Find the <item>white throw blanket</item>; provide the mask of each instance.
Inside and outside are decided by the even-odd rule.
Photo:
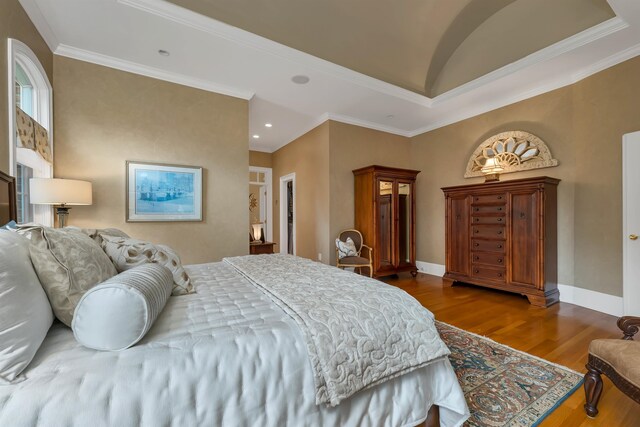
[[[258,287],[296,321],[305,339],[315,378],[317,404],[326,403],[334,406],[358,391],[410,372],[450,353],[435,328],[433,314],[404,291],[376,280],[298,257],[279,255],[254,255],[223,259]]]

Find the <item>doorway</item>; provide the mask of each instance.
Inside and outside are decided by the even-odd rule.
[[[640,232],[640,169],[638,165],[640,161],[640,131],[623,135],[623,291],[624,315],[640,316],[640,264],[637,260],[640,260]]]
[[[280,253],[285,254],[296,255],[296,210],[295,205],[296,194],[295,173],[280,177]]]
[[[253,233],[253,225],[260,224],[266,241],[272,241],[272,204],[272,168],[267,168],[249,166],[249,211],[250,215],[249,228],[249,232]]]

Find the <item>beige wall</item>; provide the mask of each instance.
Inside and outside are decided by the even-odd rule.
[[[340,231],[354,226],[354,179],[352,170],[375,164],[393,167],[408,167],[411,162],[411,142],[409,138],[338,122],[330,121],[330,169],[329,173],[330,181],[330,221],[329,236],[331,247],[331,264],[335,266],[336,256],[333,243]]]
[[[74,207],[70,215],[70,225],[89,227],[118,227],[135,237],[169,245],[179,253],[186,264],[218,260],[222,257],[248,253],[247,223],[249,219],[247,205],[249,155],[248,144],[248,101],[195,89],[57,56],[54,60],[54,101],[56,141],[55,175],[59,177],[85,179],[93,182],[94,204],[89,207]],[[204,168],[204,221],[193,223],[125,223],[125,160],[131,160],[199,166]]]
[[[250,166],[270,168],[272,167],[272,154],[270,153],[255,151],[250,150],[249,153],[249,164]]]
[[[0,171],[9,173],[10,169],[7,100],[8,96],[7,89],[7,38],[13,38],[19,40],[29,46],[39,59],[49,78],[50,82],[53,82],[53,55],[17,0],[2,0],[0,8],[0,111]]]
[[[296,197],[295,201],[296,217],[296,255],[316,260],[321,252],[324,263],[330,257],[329,231],[329,122],[326,122],[273,153],[273,212],[274,224],[273,235],[275,243],[280,243],[280,177],[293,173],[296,173]],[[276,251],[280,251],[280,246],[276,246]]]
[[[413,138],[413,167],[423,170],[418,180],[417,258],[422,261],[444,264],[444,199],[439,187],[483,181],[480,179],[462,179],[466,164],[475,147],[488,137],[505,130],[523,130],[538,135],[548,144],[555,158],[559,159],[560,167],[503,175],[503,180],[540,175],[548,175],[562,179],[559,188],[558,226],[559,252],[559,282],[618,296],[622,295],[622,276],[621,142],[623,133],[640,130],[640,115],[638,111],[640,96],[640,58],[636,58],[590,77],[576,84],[432,131]]]

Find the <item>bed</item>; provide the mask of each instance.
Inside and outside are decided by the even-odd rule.
[[[426,366],[362,391],[334,407],[316,404],[314,397],[314,380],[303,338],[295,322],[266,295],[228,264],[221,262],[186,267],[196,287],[196,294],[170,298],[163,312],[147,335],[136,346],[121,352],[100,352],[84,348],[76,342],[70,329],[59,323],[54,324],[25,374],[26,380],[18,384],[0,387],[0,426],[43,426],[47,425],[174,426],[415,426],[424,422],[432,405],[438,405],[441,426],[460,426],[469,414],[454,372],[446,356]]]

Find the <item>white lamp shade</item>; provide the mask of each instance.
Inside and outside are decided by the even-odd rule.
[[[496,158],[492,157],[487,159],[484,165],[481,169],[481,171],[485,174],[493,174],[501,172],[504,170],[500,163]]]
[[[58,205],[92,205],[92,182],[68,179],[48,178],[33,178],[29,180],[30,188],[30,202],[33,204]]]

